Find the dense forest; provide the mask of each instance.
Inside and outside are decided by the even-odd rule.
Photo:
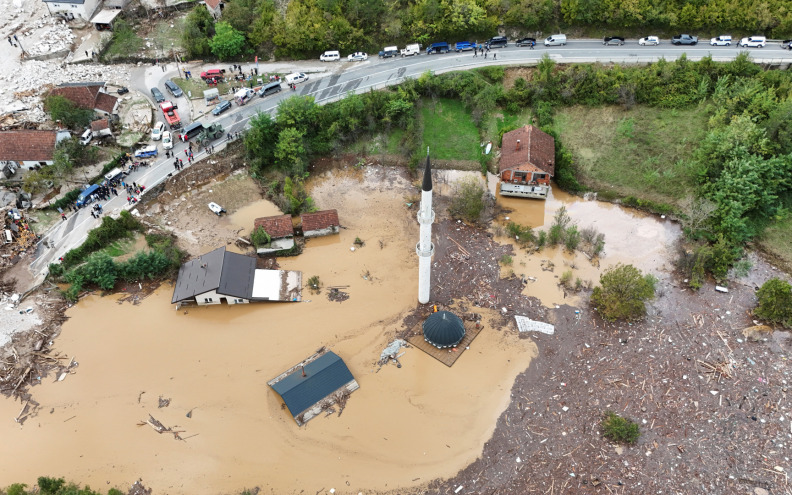
[[[294,58],[314,56],[325,50],[336,49],[346,52],[362,50],[376,53],[386,44],[413,42],[425,44],[437,41],[483,40],[500,33],[512,36],[568,31],[593,33],[602,31],[644,35],[682,32],[742,35],[762,34],[775,38],[791,37],[792,31],[792,4],[785,0],[767,0],[759,2],[742,0],[687,1],[601,0],[295,0],[277,3],[272,0],[229,0],[217,24],[205,9],[197,8],[188,18],[183,44],[192,59],[213,56],[227,60],[245,54]]]

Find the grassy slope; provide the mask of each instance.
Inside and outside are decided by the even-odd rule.
[[[461,101],[448,99],[438,99],[434,101],[425,99],[421,112],[421,116],[423,120],[423,149],[430,147],[432,157],[441,160],[478,160],[480,144],[478,130],[472,120],[470,113]]]
[[[559,110],[556,119],[556,126],[564,143],[574,154],[578,168],[578,178],[585,184],[595,190],[614,193],[621,196],[635,196],[639,198],[676,205],[693,191],[697,174],[686,161],[706,132],[706,114],[703,109],[673,110],[643,107],[636,107],[628,111],[615,107],[592,108],[578,106]]]

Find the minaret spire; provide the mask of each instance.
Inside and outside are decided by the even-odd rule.
[[[431,259],[434,251],[434,247],[431,241],[431,227],[435,217],[434,211],[432,209],[432,190],[431,167],[429,155],[429,149],[427,146],[427,156],[423,180],[420,207],[417,216],[418,221],[420,225],[420,235],[419,242],[416,247],[416,252],[419,257],[419,292],[418,299],[421,304],[428,304],[430,297],[430,281]]]

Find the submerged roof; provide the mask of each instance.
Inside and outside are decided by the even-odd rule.
[[[326,210],[301,215],[302,226],[303,232],[324,229],[330,227],[340,226],[337,210],[336,209]]]
[[[439,348],[453,347],[460,343],[465,335],[466,330],[462,321],[459,317],[447,311],[440,311],[431,314],[424,322],[423,327],[424,339],[431,344]]]
[[[250,299],[252,294],[256,260],[251,257],[226,251],[225,247],[221,247],[185,263],[180,268],[173,294],[172,303],[189,299],[206,292],[215,290],[220,294],[234,297]]]
[[[332,393],[355,379],[341,358],[332,351],[328,351],[316,359],[294,368],[292,372],[281,378],[271,381],[270,385],[282,398],[293,417],[296,417]]]
[[[519,168],[527,165],[535,167],[554,176],[555,146],[554,138],[534,126],[527,125],[521,128],[503,134],[499,167],[499,171]]]

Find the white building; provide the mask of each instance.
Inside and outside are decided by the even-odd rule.
[[[51,15],[55,15],[63,17],[69,20],[77,18],[87,21],[91,19],[100,4],[100,0],[43,0],[46,5]]]

